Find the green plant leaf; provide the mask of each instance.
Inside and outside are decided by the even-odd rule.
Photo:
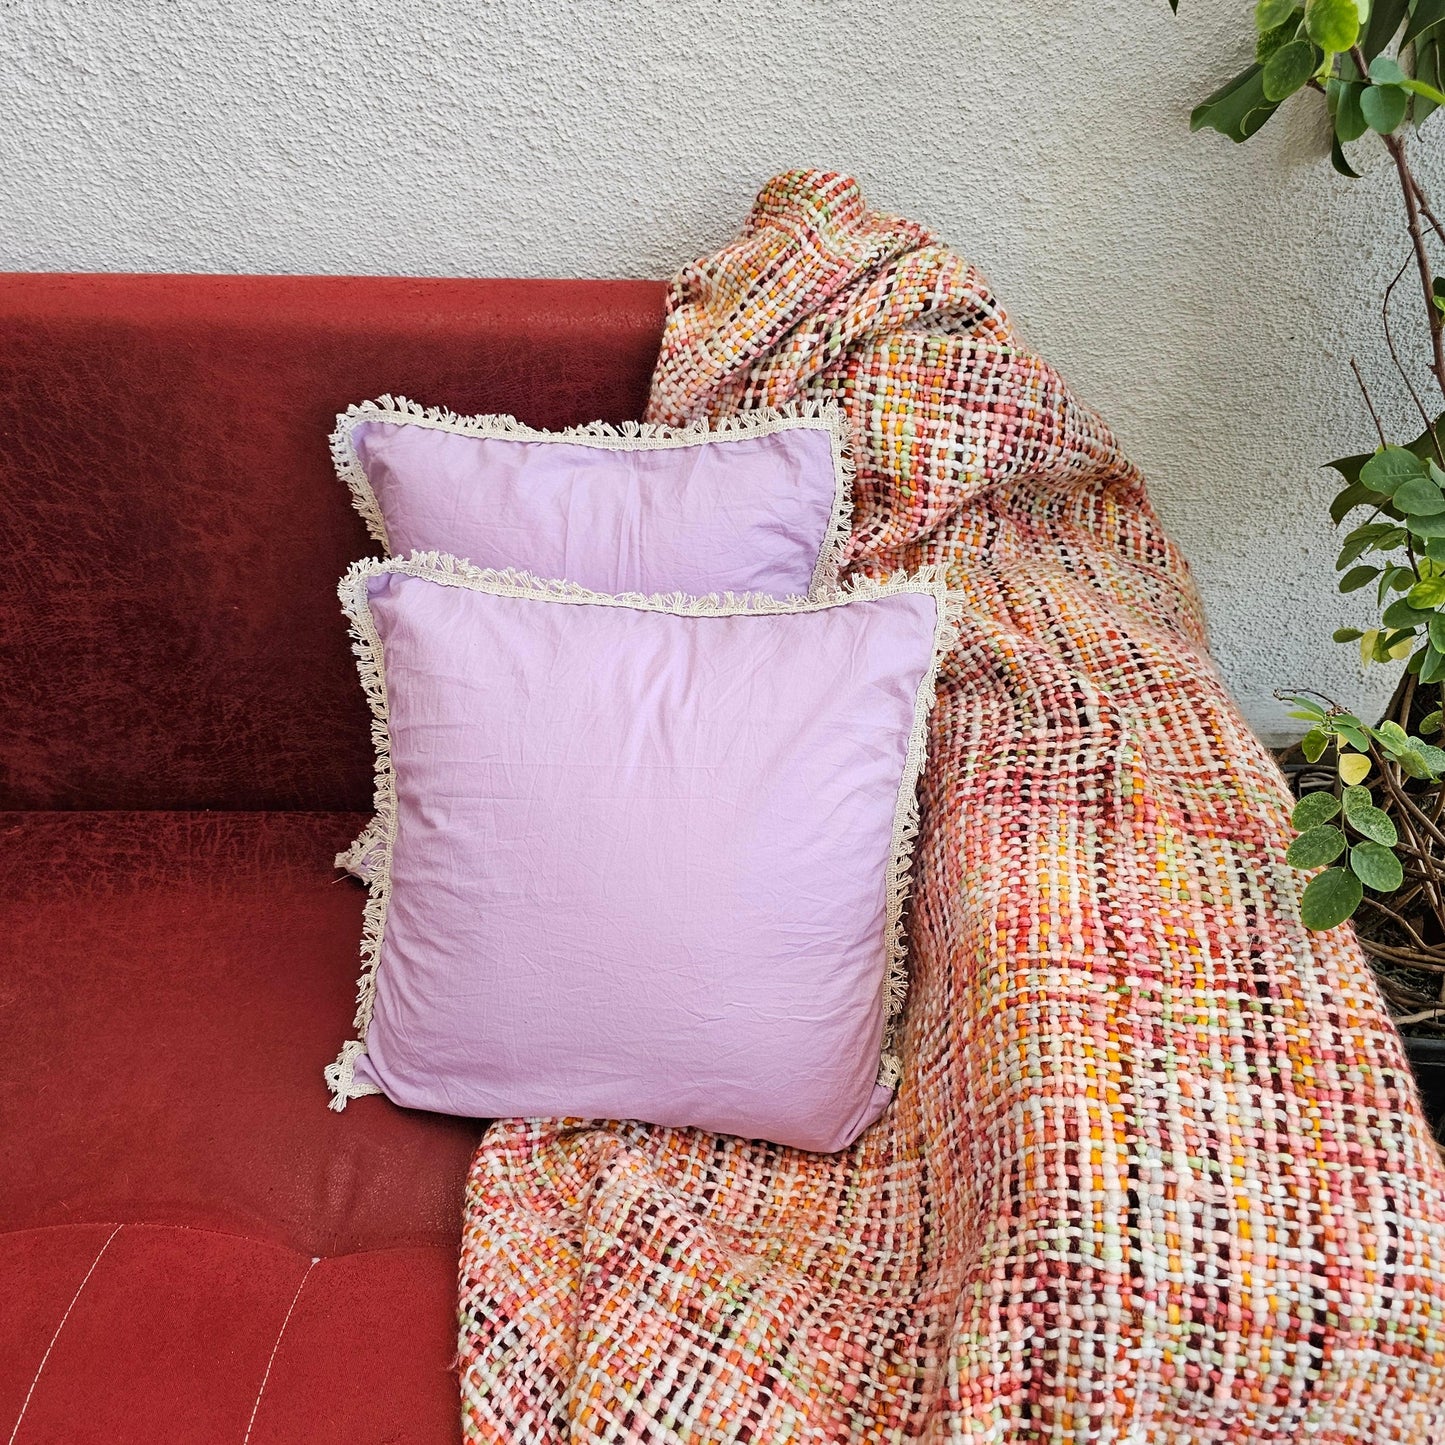
[[[1338,136],[1332,136],[1330,146],[1330,156],[1332,168],[1339,174],[1350,179],[1358,179],[1360,174],[1351,167],[1346,157]]]
[[[1387,607],[1382,615],[1382,621],[1387,628],[1401,630],[1429,624],[1431,611],[1415,609],[1407,597],[1397,599]]]
[[[1410,449],[1397,446],[1386,446],[1372,456],[1361,468],[1359,480],[1376,491],[1391,496],[1402,483],[1412,478],[1429,476],[1424,460]]]
[[[1387,893],[1395,891],[1403,882],[1403,870],[1399,860],[1391,849],[1376,842],[1363,842],[1354,846],[1350,852],[1350,868],[1363,884],[1378,892]]]
[[[1354,747],[1363,753],[1367,753],[1369,749],[1369,738],[1362,726],[1356,723],[1345,722],[1338,718],[1333,721],[1333,729]]]
[[[1332,635],[1332,640],[1337,643],[1350,643],[1359,641],[1364,635],[1360,629],[1352,628],[1342,628],[1334,631]]]
[[[1415,582],[1415,573],[1410,567],[1402,565],[1386,566],[1381,578],[1377,593],[1377,604],[1383,607],[1388,592],[1408,589]]]
[[[1360,14],[1354,0],[1307,0],[1305,11],[1305,23],[1310,39],[1324,50],[1333,53],[1348,50],[1358,39],[1360,27]]]
[[[1393,496],[1394,505],[1405,513],[1416,515],[1433,515],[1445,511],[1445,493],[1429,475],[1409,478],[1398,487]]]
[[[1445,536],[1445,513],[1423,516],[1408,519],[1408,527],[1411,534],[1427,541]]]
[[[1362,50],[1368,61],[1378,56],[1392,41],[1409,11],[1409,0],[1374,0],[1361,42]]]
[[[1363,885],[1352,872],[1341,868],[1331,868],[1311,880],[1305,889],[1301,899],[1301,919],[1305,927],[1313,931],[1326,931],[1347,920],[1354,912],[1363,897]]]
[[[1445,95],[1439,87],[1416,78],[1407,78],[1401,82],[1401,88],[1411,94],[1422,98],[1437,106],[1445,102]]]
[[[1336,471],[1348,485],[1358,484],[1362,467],[1372,459],[1373,453],[1362,453],[1336,459],[1324,464]]]
[[[1393,529],[1390,523],[1366,523],[1354,529],[1344,537],[1336,564],[1336,570],[1343,570],[1358,558],[1365,550]]]
[[[1255,49],[1255,60],[1262,65],[1266,65],[1275,54],[1286,45],[1294,41],[1299,31],[1299,25],[1296,19],[1290,18],[1280,24],[1258,34]]]
[[[1286,853],[1286,860],[1291,866],[1304,870],[1311,870],[1331,863],[1343,853],[1346,847],[1346,835],[1337,827],[1327,824],[1311,828],[1297,836],[1290,844]]]
[[[1423,758],[1413,751],[1408,749],[1401,752],[1395,763],[1409,778],[1423,780],[1430,779],[1433,771]]]
[[[1316,728],[1307,733],[1301,741],[1301,748],[1307,760],[1311,763],[1317,762],[1327,749],[1329,742],[1329,736],[1323,730]]]
[[[1360,98],[1365,88],[1361,82],[1339,82],[1334,119],[1335,138],[1342,143],[1353,142],[1363,136],[1369,127],[1360,106]]]
[[[1278,102],[1293,94],[1305,85],[1317,69],[1321,59],[1321,53],[1308,40],[1294,40],[1283,45],[1268,57],[1262,72],[1262,84],[1264,95],[1268,100]]]
[[[1441,39],[1445,31],[1437,28],[1414,42],[1415,79],[1436,94],[1445,89],[1445,61],[1442,57]],[[1411,114],[1417,127],[1423,124],[1440,104],[1428,93],[1418,94]]]
[[[1368,505],[1377,507],[1389,499],[1357,481],[1347,485],[1337,493],[1330,506],[1330,515],[1333,522],[1338,526],[1350,512],[1358,507]]]
[[[1418,674],[1421,682],[1429,685],[1445,679],[1445,652],[1435,646],[1432,642],[1425,648]]]
[[[1318,791],[1304,796],[1296,804],[1291,814],[1291,824],[1298,832],[1303,833],[1327,823],[1341,812],[1341,802],[1329,791]]]
[[[1411,739],[1411,752],[1420,759],[1430,772],[1437,775],[1445,773],[1445,750],[1416,739]]]
[[[1405,731],[1392,721],[1388,721],[1370,730],[1372,734],[1388,754],[1393,757],[1398,755],[1402,748],[1408,746],[1409,739]]]
[[[1332,136],[1331,141],[1330,158],[1333,169],[1339,174],[1351,179],[1358,179],[1360,174],[1351,167],[1346,158],[1338,136]]]
[[[1264,93],[1261,64],[1255,63],[1202,101],[1191,114],[1190,131],[1213,128],[1237,143],[1246,140],[1264,125],[1277,107],[1277,102],[1270,102]]]
[[[1445,412],[1435,419],[1432,427],[1423,431],[1408,444],[1406,449],[1423,461],[1440,460],[1441,451],[1445,449]]]
[[[1445,22],[1445,0],[1413,0],[1402,43],[1407,44],[1411,43]]]
[[[1406,595],[1405,600],[1410,607],[1422,612],[1427,612],[1445,603],[1445,578],[1431,577],[1415,584]],[[1426,618],[1425,625],[1430,620]]]
[[[1401,85],[1371,85],[1366,88],[1360,98],[1361,111],[1370,128],[1380,134],[1389,134],[1396,130],[1405,119],[1409,106],[1409,92]]]
[[[1367,585],[1379,575],[1382,569],[1374,566],[1357,566],[1347,571],[1338,583],[1338,591],[1346,594],[1356,591]]]
[[[1375,85],[1401,85],[1407,77],[1395,58],[1376,53],[1369,66],[1369,78]]]
[[[1254,17],[1257,32],[1261,34],[1278,27],[1294,17],[1296,10],[1296,0],[1257,0]]]
[[[1376,807],[1370,790],[1362,787],[1349,787],[1344,790],[1342,804],[1345,820],[1354,830],[1369,840],[1392,847],[1398,840],[1397,829],[1388,814]]]
[[[1445,719],[1445,714],[1439,708],[1425,715],[1419,726],[1420,733],[1432,735],[1439,732]]]

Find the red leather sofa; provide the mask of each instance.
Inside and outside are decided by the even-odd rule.
[[[0,1442],[372,1445],[455,1441],[454,1276],[465,1170],[481,1124],[405,1112],[378,1098],[330,1113],[321,1072],[349,1031],[363,895],[330,867],[371,801],[369,731],[333,586],[349,560],[373,550],[331,469],[325,440],[339,408],[386,391],[468,412],[505,411],[543,427],[640,415],[662,325],[661,284],[317,278],[12,275],[0,278],[0,696]]]

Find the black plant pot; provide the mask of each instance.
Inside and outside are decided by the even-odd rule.
[[[1423,1099],[1426,1113],[1437,1138],[1445,1141],[1445,1038],[1424,1036],[1405,1038],[1406,1050]]]

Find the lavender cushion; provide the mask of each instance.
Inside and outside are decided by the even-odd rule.
[[[885,1109],[898,1073],[892,1041],[904,976],[902,916],[926,723],[949,610],[932,576],[865,583],[826,600],[613,598],[515,573],[486,572],[436,554],[356,564],[340,585],[377,729],[379,854],[367,906],[357,1037],[326,1072],[338,1108],[355,1095],[380,1091],[401,1105],[469,1116],[584,1116],[689,1125],[825,1152],[846,1146]]]
[[[789,411],[760,411],[688,428],[595,424],[559,432],[536,431],[506,416],[463,417],[386,396],[341,414],[331,444],[336,465],[373,537],[393,556],[435,549],[489,568],[516,568],[543,577],[561,577],[598,592],[670,593],[759,592],[781,597],[819,593],[837,585],[838,557],[851,518],[850,473],[838,407],[810,402]]]

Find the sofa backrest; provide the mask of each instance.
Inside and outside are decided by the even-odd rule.
[[[0,807],[15,809],[365,809],[371,802],[368,728],[334,588],[348,561],[374,550],[332,471],[326,442],[339,409],[386,392],[465,413],[507,412],[543,428],[640,416],[659,342],[665,301],[662,283],[361,278],[71,275],[0,275],[0,521],[6,555],[0,587]]]

